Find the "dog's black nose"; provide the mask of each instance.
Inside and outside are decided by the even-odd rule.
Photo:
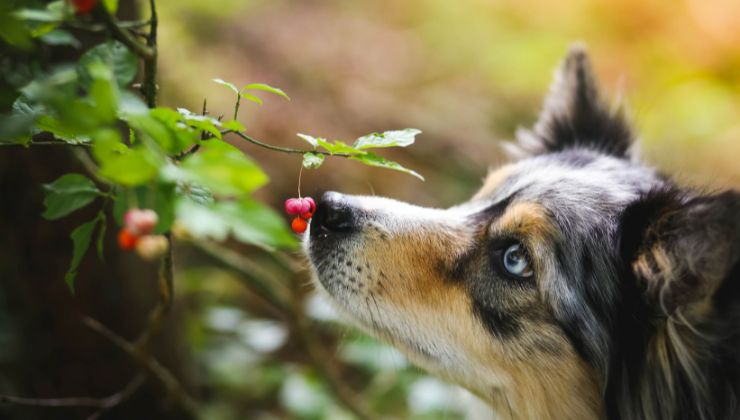
[[[334,232],[350,232],[356,229],[357,219],[356,211],[342,194],[334,192],[325,192],[318,204],[316,211],[311,222],[311,235],[316,234]]]

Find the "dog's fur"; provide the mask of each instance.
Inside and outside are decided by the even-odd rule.
[[[519,132],[515,148],[521,158],[491,173],[478,193],[466,203],[445,210],[424,208],[388,199],[326,193],[304,242],[319,286],[354,324],[400,348],[414,363],[467,388],[492,405],[502,419],[740,419],[740,193],[701,194],[681,188],[665,176],[638,161],[633,150],[634,135],[620,110],[609,110],[601,99],[584,49],[575,46],[563,62],[535,128]],[[502,249],[519,242],[527,251],[535,274],[529,278],[516,278],[501,268]]]

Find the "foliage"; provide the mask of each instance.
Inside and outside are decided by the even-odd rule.
[[[235,132],[246,136],[244,125],[237,120],[242,98],[262,105],[259,91],[291,100],[283,90],[263,83],[250,83],[239,89],[232,83],[219,79],[212,79],[235,93],[233,118],[227,121],[183,108],[158,107],[148,103],[132,88],[141,62],[148,59],[127,45],[125,38],[108,37],[84,52],[77,62],[45,68],[43,54],[32,54],[34,71],[25,79],[13,81],[16,93],[11,114],[3,115],[0,142],[18,144],[29,147],[54,141],[82,149],[94,158],[94,165],[90,165],[92,180],[80,174],[68,174],[47,185],[44,218],[56,220],[101,198],[101,208],[113,200],[119,226],[122,214],[129,206],[154,208],[162,217],[156,232],[166,234],[175,223],[195,240],[212,239],[222,241],[229,238],[268,249],[295,249],[296,241],[278,215],[253,197],[254,192],[268,183],[269,179],[258,163],[238,148],[224,140],[225,134]],[[38,51],[62,45],[79,46],[79,42],[64,28],[89,25],[89,19],[75,14],[70,3],[59,0],[45,5],[31,1],[18,2],[11,10],[6,7],[1,21],[7,24],[0,34],[5,42],[17,48]],[[421,178],[417,173],[367,151],[371,148],[411,145],[418,130],[408,129],[360,137],[352,147],[338,141],[331,143],[319,138],[311,144],[314,150],[299,151],[303,156],[303,167],[310,169],[319,168],[328,154],[346,157],[366,164],[402,171]],[[70,270],[65,280],[72,289],[76,270],[87,249],[95,226],[105,218],[99,217],[78,227],[72,234],[74,252]],[[94,21],[116,9],[117,2],[106,1],[105,10],[97,9]]]

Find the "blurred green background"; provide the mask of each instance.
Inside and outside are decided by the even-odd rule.
[[[218,77],[240,85],[258,81],[282,88],[293,98],[290,102],[270,96],[261,107],[245,101],[240,119],[255,138],[280,146],[303,146],[296,133],[350,140],[368,132],[415,126],[423,131],[414,147],[389,151],[386,156],[426,176],[426,183],[403,174],[364,166],[341,159],[330,159],[318,170],[303,170],[302,193],[315,196],[326,190],[388,196],[422,205],[444,207],[463,201],[475,191],[488,169],[505,161],[497,141],[511,139],[516,128],[533,124],[555,67],[572,41],[585,41],[603,86],[610,97],[627,103],[640,137],[643,158],[689,185],[740,188],[740,2],[733,0],[563,0],[559,1],[339,0],[160,0],[160,92],[162,104],[199,110],[205,97],[211,114],[230,113],[232,94],[209,80]],[[322,371],[311,362],[284,320],[250,291],[240,270],[216,262],[207,253],[225,254],[271,281],[276,289],[298,289],[298,301],[348,389],[373,412],[392,418],[489,418],[493,413],[473,402],[467,393],[423,374],[392,349],[340,324],[326,303],[313,294],[301,255],[271,257],[259,250],[229,242],[224,248],[209,249],[183,244],[177,248],[177,309],[158,352],[198,399],[205,419],[353,418],[322,379]],[[89,379],[66,387],[68,376],[99,368],[85,363],[84,345],[26,356],[26,362],[70,354],[75,363],[51,362],[57,375],[42,384],[24,382],[21,355],[32,346],[12,329],[29,325],[14,302],[30,302],[31,308],[59,298],[74,311],[140,313],[154,297],[140,290],[152,287],[154,267],[143,272],[134,267],[113,286],[80,271],[80,301],[67,296],[60,276],[42,299],[8,281],[3,295],[8,309],[1,341],[7,343],[0,366],[10,366],[4,389],[48,396],[94,388]],[[260,163],[272,181],[256,195],[277,209],[296,191],[301,156],[278,154],[230,139]],[[77,412],[12,409],[13,418],[85,418]],[[134,418],[152,399],[140,398],[107,414],[111,418]],[[144,322],[138,314],[116,324],[131,332]],[[129,268],[131,257],[114,256],[108,263]],[[103,309],[98,293],[116,303]],[[43,330],[44,320],[32,324]],[[66,226],[55,226],[66,236]],[[62,271],[68,257],[61,256]]]

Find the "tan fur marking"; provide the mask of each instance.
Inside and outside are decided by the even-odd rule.
[[[545,243],[553,238],[557,231],[557,229],[547,214],[546,210],[541,206],[534,203],[525,202],[512,205],[494,224],[491,228],[496,231],[504,231],[513,232],[519,235],[523,238],[534,243],[541,244]]]
[[[507,164],[489,173],[486,178],[483,185],[474,196],[473,199],[479,199],[488,196],[494,192],[501,184],[504,181],[514,172],[514,164]]]

